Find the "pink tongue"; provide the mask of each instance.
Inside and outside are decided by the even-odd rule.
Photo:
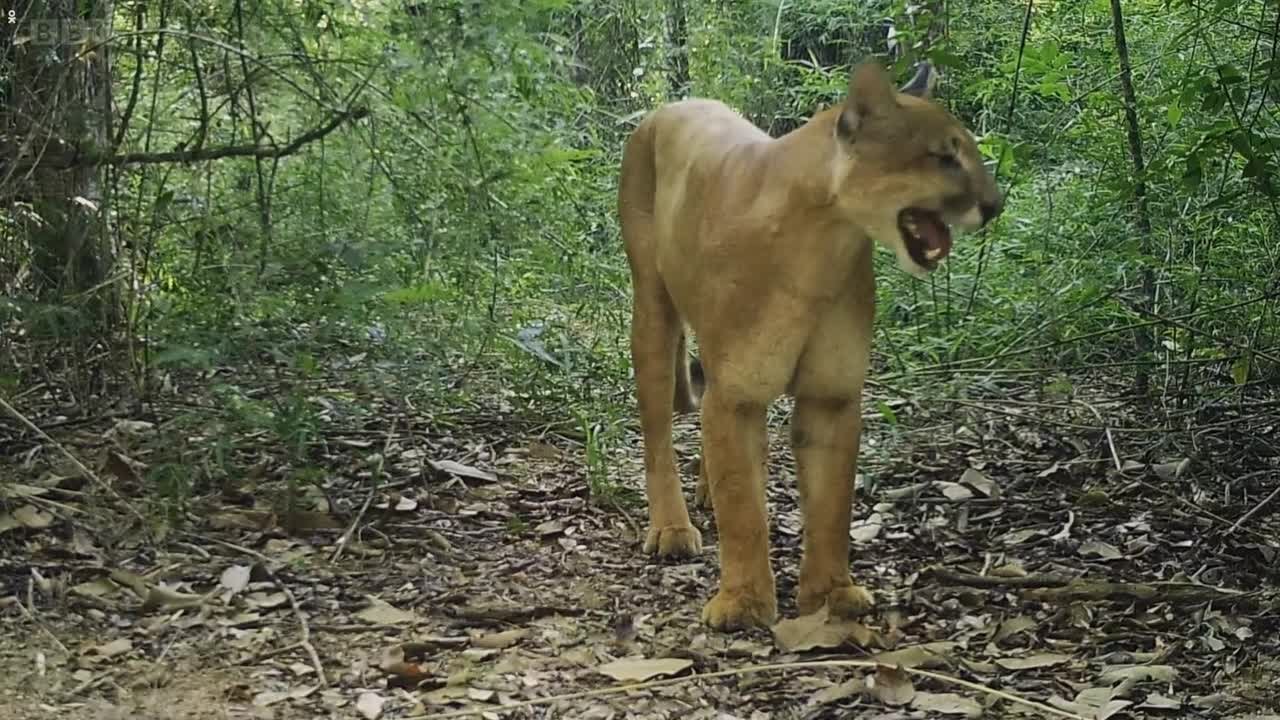
[[[950,230],[933,215],[921,215],[917,224],[917,229],[921,238],[925,243],[926,252],[938,251],[931,259],[944,259],[951,251],[952,241]]]

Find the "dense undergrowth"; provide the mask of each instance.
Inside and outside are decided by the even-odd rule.
[[[723,99],[778,135],[842,94],[850,61],[885,49],[884,19],[896,18],[899,41],[917,32],[898,1],[855,9],[834,0],[738,3],[559,0],[513,3],[452,1],[440,3],[304,5],[301,14],[273,2],[234,11],[220,3],[145,11],[121,3],[116,25],[179,30],[120,39],[113,93],[134,110],[121,150],[287,142],[339,112],[366,108],[370,113],[288,156],[116,167],[108,172],[118,253],[112,277],[124,307],[121,325],[106,332],[78,311],[83,295],[37,298],[14,282],[2,318],[8,333],[0,373],[13,396],[62,406],[61,412],[99,412],[118,398],[164,398],[178,376],[209,391],[178,414],[196,426],[212,417],[268,430],[300,448],[318,421],[317,385],[336,378],[427,411],[473,404],[575,426],[607,453],[608,437],[631,416],[628,349],[629,285],[613,208],[621,141],[644,109],[682,92]],[[1120,87],[1109,3],[980,3],[952,7],[928,54],[945,72],[941,99],[975,129],[1009,196],[1008,210],[995,227],[961,241],[946,267],[926,282],[908,278],[881,252],[876,377],[896,388],[931,386],[961,396],[975,379],[1016,377],[1060,398],[1099,373],[1124,385],[1149,375],[1151,423],[1196,404],[1266,402],[1276,387],[1279,208],[1274,193],[1280,76],[1274,31],[1280,11],[1263,3],[1142,2],[1124,4],[1146,172],[1138,191]],[[23,249],[10,211],[8,247]],[[32,377],[49,381],[26,396]]]

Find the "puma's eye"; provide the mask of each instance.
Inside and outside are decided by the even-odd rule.
[[[942,167],[948,169],[960,169],[961,165],[956,156],[950,153],[935,153],[934,156]]]

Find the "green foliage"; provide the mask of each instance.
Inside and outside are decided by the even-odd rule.
[[[391,376],[427,408],[498,390],[516,409],[579,419],[593,495],[607,495],[620,418],[630,416],[629,281],[614,214],[621,143],[642,113],[667,98],[674,53],[670,3],[659,0],[282,4],[239,5],[215,0],[189,6],[166,20],[187,34],[129,34],[138,51],[116,53],[113,97],[133,109],[121,151],[281,146],[351,107],[370,113],[281,158],[233,157],[180,164],[126,165],[111,174],[114,228],[125,241],[115,270],[125,291],[135,373],[148,382],[167,373],[266,365],[310,379],[341,357],[374,385]],[[725,100],[777,136],[843,96],[850,62],[886,50],[885,21],[893,19],[904,52],[894,68],[901,78],[921,54],[943,67],[940,99],[974,129],[1010,198],[1005,216],[983,235],[961,238],[943,270],[924,282],[907,277],[879,252],[877,366],[894,376],[947,367],[1109,367],[1115,362],[1204,361],[1204,380],[1240,388],[1276,373],[1263,349],[1276,344],[1275,304],[1236,304],[1274,290],[1280,217],[1274,201],[1280,142],[1280,64],[1252,28],[1271,27],[1277,10],[1263,3],[1125,2],[1146,171],[1137,178],[1128,152],[1109,3],[1035,3],[1024,39],[1022,2],[951,3],[945,13],[908,15],[904,0],[852,4],[836,0],[686,0],[688,66],[693,94]],[[304,387],[264,401],[227,387],[219,389],[221,423],[268,433],[288,448],[302,484],[320,422]],[[0,322],[34,337],[63,337],[85,326],[72,305],[17,298],[0,305]],[[1154,355],[1134,358],[1141,278],[1152,273],[1158,313],[1194,319],[1157,328]],[[187,486],[159,468],[154,481],[178,498]],[[1150,235],[1141,230],[1134,198],[1142,180]],[[133,28],[133,6],[120,4],[116,25]],[[16,213],[0,213],[0,228],[19,228]]]

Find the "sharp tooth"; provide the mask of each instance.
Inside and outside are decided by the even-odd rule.
[[[942,254],[942,250],[939,248],[929,248],[925,253],[925,257],[930,260],[936,259]]]

